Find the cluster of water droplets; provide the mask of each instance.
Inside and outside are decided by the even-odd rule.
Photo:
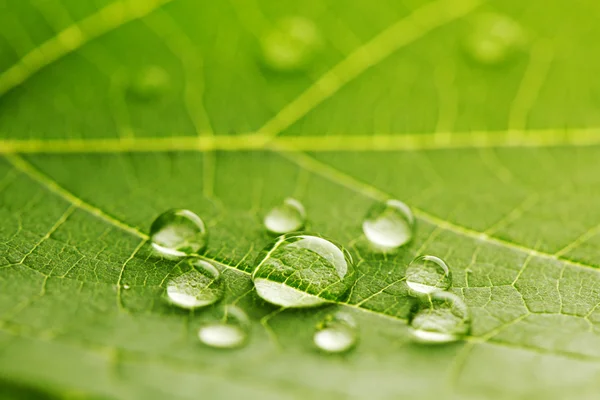
[[[265,230],[272,235],[281,235],[257,255],[252,278],[256,294],[269,303],[285,308],[304,308],[342,302],[356,279],[352,257],[343,247],[328,239],[301,231],[307,223],[305,207],[297,200],[288,198],[266,213],[263,222]],[[166,258],[181,258],[166,285],[165,298],[171,305],[185,309],[199,309],[218,303],[224,296],[224,282],[217,265],[199,255],[207,246],[208,234],[202,219],[192,211],[176,209],[168,211],[160,215],[151,226],[150,235],[153,248]],[[468,309],[459,297],[446,291],[452,286],[451,271],[442,259],[428,254],[414,259],[406,268],[405,279],[410,295],[416,298],[418,306],[413,309],[410,318],[411,332],[417,342],[438,343],[459,340],[469,332],[470,320]],[[392,199],[374,205],[367,212],[362,224],[363,234],[372,246],[373,251],[390,252],[397,250],[411,241],[414,235],[415,221],[410,208],[401,201]],[[242,308],[219,305],[217,315],[199,327],[198,336],[201,342],[210,347],[223,348],[238,347],[246,343],[251,323]],[[328,316],[316,326],[313,338],[316,347],[326,353],[344,352],[354,347],[358,338],[358,328],[352,316],[338,312]]]
[[[199,257],[198,253],[205,249],[208,239],[208,234],[202,219],[192,211],[188,210],[175,209],[164,212],[152,224],[150,230],[150,238],[153,248],[164,257],[169,259],[178,258],[184,258],[177,265],[166,285],[165,296],[166,301],[172,305],[184,309],[190,310],[203,308],[216,303],[222,299],[225,293],[224,281],[218,268],[212,263]],[[208,346],[218,348],[232,348],[242,346],[246,341],[250,326],[249,320],[243,310],[234,306],[223,306],[218,308],[218,315],[203,324],[198,331],[199,340]]]

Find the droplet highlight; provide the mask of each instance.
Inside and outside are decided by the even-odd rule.
[[[344,249],[328,240],[317,236],[292,234],[282,236],[261,252],[257,258],[256,267],[252,275],[255,288],[259,296],[270,303],[285,307],[308,307],[320,305],[330,301],[338,300],[349,288],[354,281],[355,275],[351,257]]]
[[[131,81],[129,89],[130,93],[135,97],[141,100],[151,100],[162,96],[168,91],[171,85],[171,77],[165,69],[159,66],[153,65],[141,69],[135,77]]]
[[[207,306],[213,304],[222,298],[224,293],[224,286],[220,273],[213,265],[206,261],[198,259],[192,259],[184,261],[188,270],[177,276],[170,279],[167,284],[166,294],[169,302],[174,305],[186,309],[194,309]]]
[[[429,296],[428,300],[423,302],[418,310],[412,317],[410,321],[412,335],[415,341],[422,343],[448,343],[463,339],[470,332],[471,322],[470,313],[467,306],[461,298],[449,292],[435,292]]]
[[[221,309],[219,317],[211,321],[206,322],[199,328],[198,335],[200,341],[207,346],[215,348],[225,349],[238,348],[244,345],[247,341],[250,330],[250,322],[245,312],[236,306],[226,306]]]
[[[489,65],[499,64],[507,60],[515,54],[525,43],[525,36],[522,27],[515,21],[507,16],[495,13],[482,13],[471,19],[470,30],[465,39],[464,46],[467,53],[473,60],[479,63]]]
[[[368,240],[376,249],[384,251],[390,251],[404,245],[412,240],[414,228],[414,217],[409,207],[404,203],[398,200],[392,199],[382,203],[377,203],[369,210],[362,224],[363,232]]]
[[[313,337],[313,341],[317,348],[327,353],[341,353],[346,352],[353,348],[356,344],[358,336],[356,323],[350,315],[339,312],[329,316],[317,326]]]
[[[434,292],[446,290],[451,286],[452,282],[451,273],[446,263],[441,259],[437,257],[429,255],[426,255],[415,258],[409,265],[406,270],[406,283],[412,292],[418,294],[430,294]]]
[[[296,16],[280,19],[272,28],[261,40],[261,48],[265,64],[272,69],[280,71],[288,71],[301,69],[307,66],[314,57],[321,43],[321,39],[318,29],[312,21],[303,17]]]
[[[303,205],[298,201],[292,198],[286,198],[282,204],[271,209],[266,215],[264,219],[264,225],[268,232],[275,235],[279,235],[301,230],[304,226],[306,221],[306,214]]]
[[[205,226],[201,218],[191,211],[178,209],[176,210],[170,210],[160,215],[152,224],[150,230],[150,237],[153,248],[163,255],[169,257],[181,257],[192,254],[196,254],[206,247],[208,236]]]

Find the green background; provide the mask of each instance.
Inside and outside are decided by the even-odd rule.
[[[249,398],[272,399],[318,398],[595,399],[600,391],[600,251],[600,111],[600,3],[596,1],[361,0],[255,1],[130,0],[119,2],[64,0],[0,0],[0,390],[5,398]],[[347,300],[329,307],[302,311],[282,311],[259,300],[253,292],[249,276],[257,253],[271,241],[260,223],[264,213],[290,195],[302,201],[307,210],[310,230],[332,238],[352,250],[359,276]],[[164,210],[175,207],[192,209],[205,220],[211,236],[205,257],[218,261],[227,283],[226,304],[235,304],[246,310],[253,322],[250,344],[234,352],[202,347],[196,334],[203,312],[188,313],[168,306],[160,296],[174,263],[154,256],[145,236],[153,219]],[[407,262],[423,252],[445,258],[453,274],[453,292],[463,297],[473,313],[472,336],[459,343],[428,348],[410,342],[402,277]],[[295,14],[312,20],[321,32],[323,46],[305,70],[288,73],[272,72],[261,63],[259,41],[279,18]],[[526,47],[501,65],[485,66],[471,61],[461,47],[472,17],[491,11],[511,17],[521,25],[527,37]],[[407,202],[418,216],[415,241],[396,253],[384,256],[369,252],[359,226],[372,203],[391,197]],[[311,338],[315,324],[337,308],[352,314],[360,325],[360,344],[346,355],[326,356],[314,349]],[[123,93],[123,85],[150,65],[160,66],[171,76],[168,90],[156,101],[137,101]]]

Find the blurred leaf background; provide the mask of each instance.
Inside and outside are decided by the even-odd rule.
[[[462,399],[595,398],[600,388],[599,294],[600,195],[600,81],[600,3],[593,1],[380,0],[376,1],[154,1],[0,0],[0,390],[5,398],[314,398],[458,398]],[[308,311],[279,310],[255,297],[249,277],[257,252],[271,241],[260,223],[265,212],[289,195],[301,200],[307,209],[310,230],[333,238],[351,250],[357,262],[358,282],[340,304]],[[253,322],[250,344],[234,352],[201,347],[196,334],[203,312],[183,312],[166,305],[161,296],[174,262],[155,257],[147,243],[148,226],[159,213],[172,207],[192,209],[206,221],[211,237],[205,256],[218,262],[228,285],[225,302],[246,309]],[[401,285],[405,266],[416,254],[435,254],[447,260],[454,277],[452,291],[465,299],[473,314],[472,335],[463,342],[437,347],[418,346],[411,341],[406,322],[407,308]],[[366,249],[359,224],[371,204],[393,196],[411,205],[418,219],[415,241],[399,251],[383,257]],[[327,357],[312,347],[311,335],[316,324],[336,308],[351,313],[360,324],[360,343],[353,352]]]

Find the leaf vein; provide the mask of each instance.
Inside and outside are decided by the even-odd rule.
[[[365,71],[378,64],[399,49],[411,43],[425,35],[434,29],[463,16],[481,4],[479,0],[462,0],[458,1],[438,0],[419,8],[407,17],[395,23],[366,43],[356,49],[322,76],[300,95],[260,128],[257,133],[259,136],[266,135],[271,139],[292,125]]]
[[[118,1],[108,5],[91,15],[59,32],[56,36],[46,41],[28,53],[18,62],[0,75],[0,95],[1,95],[22,84],[37,72],[45,67],[80,48],[90,41],[120,27],[124,24],[147,15],[162,5],[173,0],[154,0],[144,1],[129,0],[125,1]]]

